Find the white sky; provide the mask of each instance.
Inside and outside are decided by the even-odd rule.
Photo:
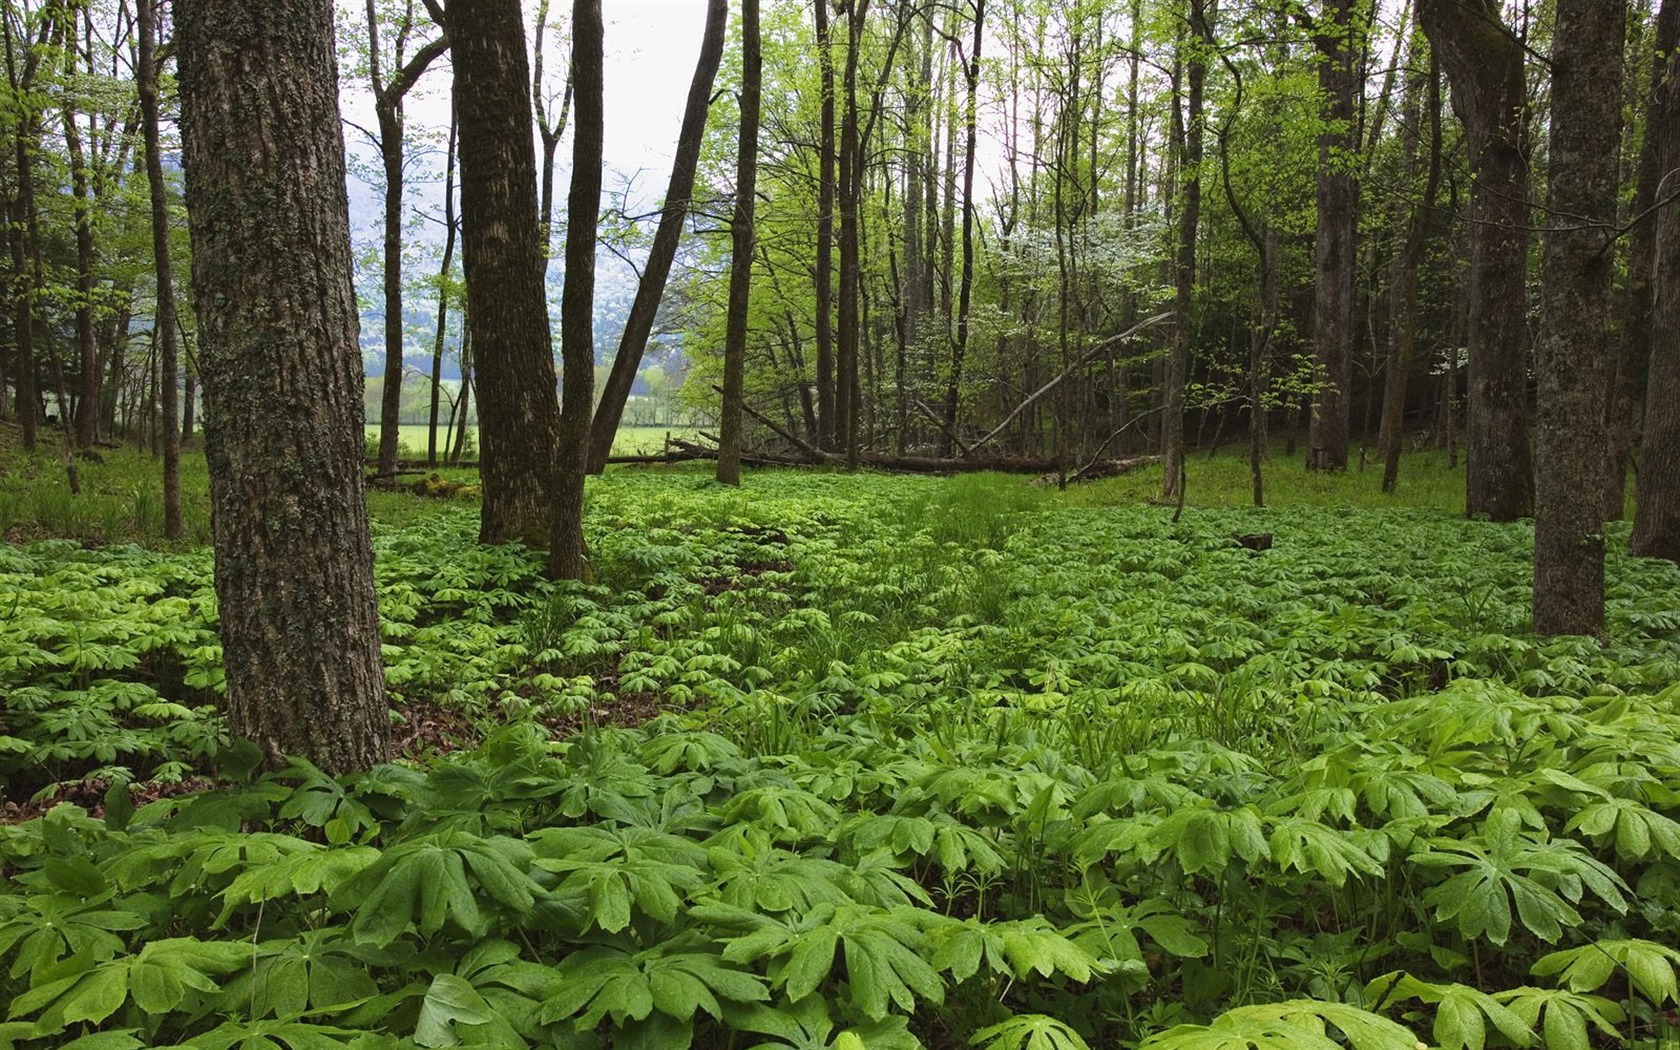
[[[605,29],[605,189],[610,193],[622,188],[623,176],[634,175],[637,194],[650,201],[662,194],[681,121],[682,109],[698,53],[705,12],[703,0],[602,0]],[[405,102],[408,132],[415,137],[433,133],[440,144],[448,126],[450,73],[446,57],[433,64]],[[346,78],[341,83],[341,106],[346,120],[366,129],[373,126],[371,99],[363,83]],[[545,50],[545,78],[558,94],[569,58],[551,34]],[[365,4],[360,0],[338,0],[341,35],[354,26],[365,32]],[[572,143],[568,132],[557,151],[556,197],[562,208]],[[351,185],[353,213],[376,208],[381,186],[376,185]],[[357,129],[346,127],[346,145],[350,152],[371,160],[376,154]],[[529,56],[536,6],[527,0],[527,50]],[[560,12],[569,20],[570,4],[564,0],[551,0],[550,15]],[[424,163],[425,169],[441,171],[441,159]],[[417,172],[410,186],[426,177]],[[439,192],[418,189],[418,196]]]

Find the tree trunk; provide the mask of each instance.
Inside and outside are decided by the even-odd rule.
[[[100,392],[94,298],[94,274],[96,251],[92,214],[93,202],[89,185],[88,166],[73,91],[65,90],[61,98],[61,115],[71,180],[76,246],[76,299],[75,324],[79,386],[74,415],[75,443],[84,448],[97,444]],[[78,74],[72,15],[63,40],[64,74],[67,84],[74,84]],[[60,405],[61,418],[67,411],[66,406]],[[72,422],[64,417],[63,424],[68,428]]]
[[[1313,40],[1319,52],[1318,81],[1324,101],[1324,128],[1318,139],[1317,213],[1314,348],[1317,374],[1309,426],[1306,467],[1316,470],[1346,470],[1348,458],[1354,332],[1354,294],[1357,188],[1354,166],[1359,145],[1355,108],[1357,92],[1354,0],[1328,0]]]
[[[433,59],[447,49],[446,37],[427,43],[404,65],[403,49],[412,27],[412,5],[397,29],[390,81],[382,77],[376,0],[367,0],[366,7],[370,85],[374,98],[385,190],[383,212],[383,255],[382,260],[385,358],[381,386],[380,434],[377,471],[383,473],[395,472],[398,452],[405,345],[403,307],[402,213],[405,163],[404,97]]]
[[[1204,135],[1203,98],[1206,67],[1206,47],[1212,40],[1203,0],[1190,0],[1190,30],[1195,40],[1180,40],[1187,83],[1182,117],[1175,98],[1175,136],[1182,159],[1177,169],[1182,175],[1176,243],[1173,262],[1174,296],[1174,328],[1166,368],[1163,397],[1161,446],[1164,465],[1162,501],[1181,501],[1187,452],[1184,427],[1184,397],[1190,363],[1193,297],[1196,277],[1195,251],[1201,200],[1200,170]]]
[[[1680,213],[1670,206],[1659,213],[1655,250],[1653,290],[1655,303],[1650,350],[1650,362],[1636,482],[1636,505],[1630,548],[1636,556],[1665,558],[1680,565]],[[1657,137],[1661,171],[1673,171],[1680,166],[1680,54],[1668,51],[1658,86],[1653,89],[1653,119],[1645,134]],[[1674,0],[1664,0],[1659,16],[1660,24],[1676,17]]]
[[[754,243],[754,222],[762,72],[758,0],[742,0],[743,49],[735,201],[731,225],[731,256],[726,325],[721,424],[716,479],[721,484],[739,486],[742,449],[744,367]]]
[[[183,532],[180,483],[180,446],[178,377],[180,373],[172,263],[170,250],[167,190],[162,164],[159,123],[159,72],[156,60],[158,0],[137,0],[139,37],[137,80],[143,127],[145,162],[150,197],[152,242],[156,280],[156,303],[154,329],[161,352],[161,379],[164,534],[166,539],[179,540]]]
[[[11,294],[12,298],[20,443],[25,451],[35,452],[43,399],[39,387],[39,366],[34,347],[34,320],[36,299],[41,292],[39,246],[34,188],[34,158],[39,148],[40,114],[33,106],[21,105],[14,118],[13,143],[18,182],[9,207],[9,244],[13,265]],[[0,18],[0,29],[4,34],[6,70],[12,97],[21,103],[33,96],[33,85],[45,48],[39,45],[54,37],[57,8],[43,10],[36,40],[15,40],[11,18]]]
[[[1654,261],[1661,214],[1655,209],[1664,175],[1660,154],[1661,95],[1668,56],[1680,45],[1680,2],[1663,0],[1656,18],[1654,40],[1648,41],[1650,83],[1646,95],[1645,129],[1637,164],[1632,228],[1629,235],[1625,306],[1609,388],[1606,415],[1608,451],[1604,495],[1605,519],[1620,520],[1625,513],[1628,463],[1634,435],[1633,418],[1637,409],[1639,379],[1649,367],[1654,303]]]
[[[432,358],[427,463],[434,468],[438,462],[437,442],[441,395],[441,375],[447,331],[448,309],[451,292],[451,275],[458,230],[455,203],[455,163],[459,124],[453,113],[446,147],[444,195],[445,243],[438,274],[436,323]]]
[[[1406,95],[1401,133],[1407,137],[1404,143],[1406,178],[1414,181],[1422,119],[1429,120],[1428,160],[1422,197],[1407,219],[1405,238],[1395,263],[1395,272],[1390,291],[1389,349],[1377,454],[1383,463],[1382,492],[1395,492],[1404,433],[1404,412],[1415,350],[1418,274],[1439,187],[1441,139],[1438,63],[1432,53],[1423,84],[1408,81],[1404,88]]]
[[[1548,211],[1554,218],[1545,242],[1543,276],[1545,323],[1540,326],[1536,444],[1537,473],[1534,554],[1533,624],[1537,635],[1598,635],[1604,631],[1604,555],[1602,482],[1607,445],[1603,418],[1611,331],[1610,297],[1615,262],[1612,237],[1616,222],[1626,0],[1559,0],[1553,56]]]
[[[332,774],[362,769],[389,758],[390,744],[363,476],[362,364],[358,341],[333,36],[333,6],[326,0],[273,0],[263,5],[214,0],[176,0],[184,149],[206,422],[219,617],[227,681],[226,706],[232,733],[256,741],[270,763],[299,754]]]
[[[869,0],[847,0],[847,47],[843,78],[843,100],[838,165],[839,249],[840,256],[836,367],[837,439],[850,467],[857,466],[858,445],[859,305],[860,266],[858,236],[857,168],[860,162],[857,96],[857,71],[862,30]]]
[[[590,430],[589,471],[598,474],[604,470],[650,335],[677,250],[691,202],[712,87],[721,59],[728,9],[727,0],[708,0],[706,25],[687,100],[661,216],[613,362]]]
[[[483,488],[480,541],[489,544],[518,540],[536,548],[550,542],[556,505],[556,447],[560,423],[545,287],[546,258],[540,238],[531,102],[519,0],[452,0],[448,11],[459,133],[464,268],[468,302],[467,317],[479,385],[480,459]]]
[[[964,57],[965,99],[964,117],[965,147],[962,187],[963,197],[961,226],[962,248],[962,269],[957,304],[956,331],[945,403],[944,426],[947,435],[946,456],[955,455],[955,440],[960,402],[960,389],[969,338],[971,301],[974,276],[974,252],[973,237],[974,215],[973,189],[977,147],[977,93],[980,70],[980,54],[986,0],[974,0],[974,21],[969,53]]]
[[[836,165],[833,63],[827,0],[813,0],[816,24],[821,100],[819,134],[819,189],[814,283],[816,308],[815,325],[818,447],[831,451],[837,448],[837,401],[835,385],[832,317],[833,313],[833,254]]]
[[[1498,0],[1418,0],[1418,17],[1452,85],[1453,108],[1465,126],[1474,181],[1471,196],[1471,261],[1468,333],[1469,354],[1466,513],[1511,522],[1532,512],[1533,482],[1528,430],[1528,335],[1526,309],[1529,180],[1525,124],[1527,107],[1523,46],[1502,22]]]
[[[562,295],[561,330],[563,369],[558,458],[555,482],[555,506],[548,564],[549,575],[554,579],[587,580],[587,552],[583,530],[583,496],[588,463],[594,368],[593,310],[596,248],[602,177],[604,129],[603,106],[603,26],[600,0],[574,0],[571,74],[574,84],[576,110],[571,179],[568,197],[565,251],[566,279]]]
[[[560,139],[567,125],[574,94],[573,70],[569,67],[563,84],[560,108],[556,118],[549,115],[549,102],[543,94],[543,67],[550,0],[539,0],[533,45],[532,95],[538,133],[541,143],[540,241],[546,258],[552,250],[553,189],[555,170],[555,157]]]

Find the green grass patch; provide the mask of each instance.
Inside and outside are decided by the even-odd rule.
[[[30,822],[0,826],[0,1038],[20,1047],[739,1046],[1165,1049],[1664,1046],[1680,965],[1680,571],[1625,556],[1625,526],[1612,529],[1607,639],[1536,639],[1528,623],[1530,528],[1466,521],[1446,508],[1360,505],[1356,476],[1326,479],[1325,506],[1259,510],[1196,504],[1183,514],[1119,498],[1130,478],[1068,495],[1012,477],[896,478],[823,472],[752,472],[740,491],[716,486],[703,469],[618,470],[590,482],[588,526],[596,583],[552,584],[532,552],[477,546],[474,507],[444,504],[374,535],[387,682],[406,736],[432,711],[453,711],[482,743],[421,740],[399,763],[335,782],[304,764],[258,776],[222,732],[209,555],[63,543],[0,546],[0,771],[9,804],[28,791],[73,800]],[[220,766],[220,786],[175,796],[157,785]],[[1264,527],[1275,545],[1253,553],[1230,537]]]

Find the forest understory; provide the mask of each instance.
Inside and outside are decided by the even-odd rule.
[[[1671,563],[1625,556],[1626,526],[1611,526],[1606,638],[1536,638],[1529,621],[1532,527],[1464,520],[1451,506],[1460,474],[1429,453],[1407,459],[1414,488],[1380,497],[1373,474],[1324,475],[1273,463],[1274,509],[1246,509],[1246,462],[1195,457],[1183,517],[1152,503],[1161,467],[1068,490],[1001,475],[894,477],[821,470],[757,470],[736,490],[691,467],[621,468],[590,482],[586,520],[594,582],[549,581],[539,552],[477,545],[475,501],[371,493],[384,667],[400,760],[339,779],[301,762],[269,772],[225,733],[210,551],[199,543],[137,545],[129,452],[88,468],[82,522],[49,521],[57,460],[9,455],[1,472],[0,767],[9,817],[0,828],[0,1045],[20,1048],[546,1046],[1237,1050],[1672,1046],[1680,951],[1680,575]]]

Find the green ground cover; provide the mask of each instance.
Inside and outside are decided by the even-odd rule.
[[[1132,498],[1152,487],[1147,472],[1066,493],[1007,477],[893,478],[814,472],[757,472],[736,492],[686,468],[611,472],[588,490],[594,585],[547,583],[533,553],[475,546],[476,509],[387,492],[375,538],[389,682],[403,761],[336,782],[303,765],[262,775],[223,737],[213,706],[220,683],[208,553],[51,541],[0,546],[0,768],[9,805],[34,794],[75,800],[0,830],[0,1047],[537,1046],[1074,1049],[1141,1045],[1157,1050],[1673,1045],[1680,909],[1680,571],[1624,557],[1625,531],[1611,532],[1609,638],[1536,640],[1527,622],[1530,531],[1372,499],[1373,475],[1326,478],[1312,500],[1272,511],[1219,506],[1247,493],[1237,460],[1194,462],[1184,520]],[[1230,537],[1270,531],[1273,549],[1251,553]],[[1419,467],[1423,504],[1450,490]]]
[[[619,429],[613,448],[613,455],[649,454],[661,451],[667,434],[677,438],[689,439],[695,436],[697,428],[685,426],[664,427],[624,426]],[[429,427],[423,424],[404,424],[399,426],[399,445],[404,459],[423,458],[428,445]],[[365,430],[368,437],[376,443],[379,433],[379,425],[367,424]],[[473,448],[477,448],[477,425],[470,427],[468,440]],[[440,422],[440,444],[444,441],[443,428]]]

